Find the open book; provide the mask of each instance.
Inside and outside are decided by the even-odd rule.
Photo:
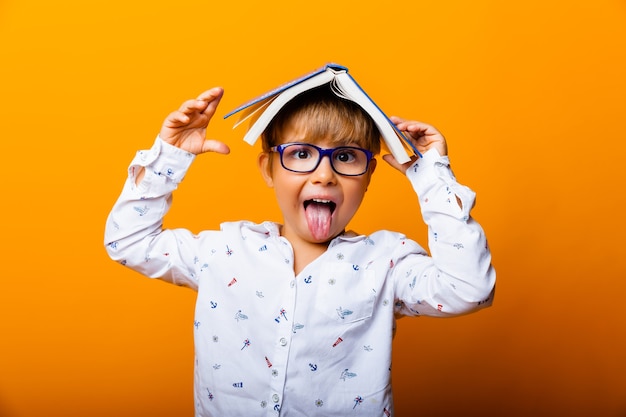
[[[414,155],[420,154],[412,144],[364,91],[349,73],[347,68],[338,64],[330,63],[316,70],[278,87],[254,99],[247,102],[224,116],[225,119],[239,112],[239,117],[233,128],[237,127],[242,123],[248,121],[250,126],[243,139],[248,143],[253,145],[277,113],[285,104],[302,92],[330,83],[332,91],[338,96],[356,103],[368,113],[375,123],[379,130],[387,148],[399,163],[404,163],[410,161],[409,152]]]

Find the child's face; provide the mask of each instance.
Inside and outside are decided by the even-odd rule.
[[[289,171],[281,166],[279,152],[270,152],[259,155],[259,165],[263,176],[267,184],[274,189],[283,217],[283,226],[282,235],[292,242],[296,239],[316,243],[327,242],[343,232],[361,204],[376,165],[376,160],[372,159],[366,172],[359,176],[346,176],[336,173],[332,168],[328,157],[323,157],[315,170],[309,173],[300,173]],[[312,140],[306,136],[306,132],[293,122],[287,122],[280,135],[280,144],[295,142],[311,143],[323,148],[331,148],[339,146],[358,146],[347,140],[339,145],[336,138],[331,139]]]

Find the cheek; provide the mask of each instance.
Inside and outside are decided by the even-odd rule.
[[[279,205],[283,210],[295,207],[298,205],[299,187],[299,183],[283,176],[279,175],[273,175],[273,181],[274,191]]]
[[[361,204],[365,195],[367,188],[367,182],[363,182],[365,183],[353,184],[352,186],[345,189],[344,200],[344,204],[350,213],[353,215]]]

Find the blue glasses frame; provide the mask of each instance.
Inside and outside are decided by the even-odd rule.
[[[296,142],[292,142],[271,147],[270,151],[279,153],[282,167],[288,171],[300,173],[309,173],[316,170],[321,162],[323,157],[328,156],[333,171],[342,176],[359,176],[365,174],[374,155],[371,151],[362,148],[350,146],[342,146],[334,148],[322,148],[312,144]],[[302,145],[311,147],[315,149],[319,152],[319,157],[317,162],[313,168],[309,170],[303,171],[291,169],[286,167],[283,161],[283,153],[286,148],[295,145]],[[358,150],[364,152],[366,156],[366,164],[363,171],[357,174],[346,174],[339,171],[335,168],[332,156],[335,151],[343,149],[351,150],[349,149]]]

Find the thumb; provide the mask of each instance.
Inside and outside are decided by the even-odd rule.
[[[406,165],[398,163],[396,159],[391,154],[387,154],[382,156],[382,159],[394,168],[403,173],[405,173],[408,166],[404,166]]]
[[[203,142],[201,153],[213,152],[226,155],[230,153],[230,148],[223,142],[216,140],[208,139]]]

